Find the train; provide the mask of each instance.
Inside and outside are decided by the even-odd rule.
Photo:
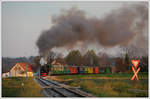
[[[50,65],[42,66],[41,69],[41,76],[46,77],[44,76],[51,75],[66,75],[81,74],[94,74],[107,73],[111,73],[111,68],[109,67],[101,68],[98,66],[76,66],[62,65],[56,65],[48,64]]]

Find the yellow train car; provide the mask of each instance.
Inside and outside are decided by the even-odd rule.
[[[93,73],[93,67],[88,67],[88,73]]]

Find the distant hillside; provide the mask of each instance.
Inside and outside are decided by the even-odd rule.
[[[2,70],[3,74],[4,72],[8,72],[17,62],[27,62],[32,64],[34,60],[35,57],[33,56],[29,57],[31,58],[22,57],[16,58],[2,57]]]

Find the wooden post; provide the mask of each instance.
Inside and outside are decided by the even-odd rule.
[[[26,81],[27,79],[27,63],[26,65]]]

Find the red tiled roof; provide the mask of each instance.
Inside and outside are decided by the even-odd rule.
[[[32,72],[31,65],[28,63],[16,63],[19,64],[26,72],[26,64],[27,66],[27,70],[28,72]]]

